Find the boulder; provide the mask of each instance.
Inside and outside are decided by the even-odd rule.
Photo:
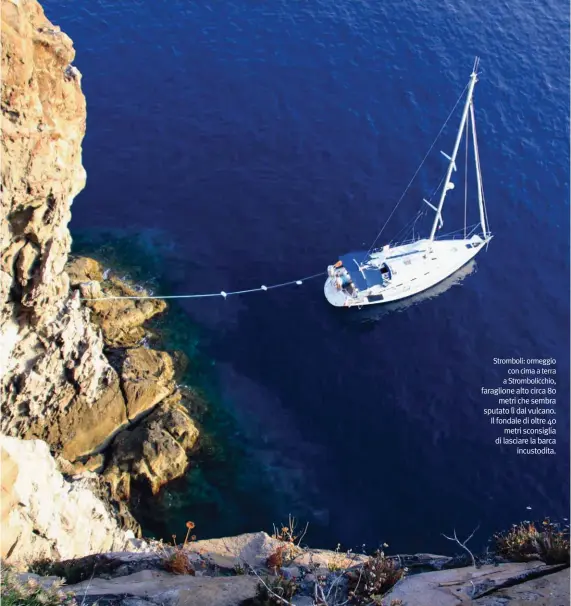
[[[258,582],[256,576],[222,576],[214,577],[175,575],[160,571],[145,570],[127,576],[111,579],[93,579],[65,588],[80,598],[96,596],[108,601],[114,596],[133,599],[142,598],[155,604],[161,604],[165,606],[238,606],[247,600],[255,598]]]
[[[475,600],[475,604],[482,606],[516,606],[530,603],[536,606],[562,606],[570,603],[570,575],[569,568],[538,578],[531,579],[522,583],[498,590],[488,595]]]
[[[534,577],[541,576],[560,570],[562,566],[549,566],[537,561],[525,563],[510,563],[495,565],[486,565],[479,568],[469,567],[424,573],[408,576],[398,582],[383,600],[383,606],[390,606],[392,601],[401,600],[405,604],[413,604],[417,606],[456,606],[460,603],[475,600],[479,597],[489,594],[508,585],[516,585]],[[496,601],[493,606],[498,606],[504,602]]]
[[[158,299],[104,299],[102,300],[86,301],[86,305],[92,310],[92,320],[101,328],[105,342],[110,347],[134,347],[141,343],[146,334],[143,324],[156,315],[164,311],[167,306],[164,300]],[[90,290],[83,288],[82,292],[86,298],[92,293],[98,296],[110,297],[115,296],[143,296],[148,293],[141,289],[132,288],[124,281],[112,275],[107,281],[101,283],[101,293],[91,285]]]
[[[177,392],[162,403],[147,417],[143,419],[132,428],[119,434],[112,444],[110,462],[103,476],[112,487],[112,491],[118,498],[129,499],[131,495],[131,481],[144,482],[155,495],[164,484],[183,475],[189,464],[188,454],[196,445],[199,435],[199,430],[181,402],[181,395]]]
[[[192,542],[186,546],[189,553],[198,555],[202,558],[223,569],[233,569],[236,564],[247,565],[257,568],[264,568],[268,557],[276,551],[283,543],[271,537],[265,532],[258,532],[254,533],[248,533],[232,537],[219,538]]]
[[[0,553],[2,558],[11,563],[20,564],[43,558],[58,559],[78,557],[109,550],[121,551],[128,548],[131,535],[126,533],[106,503],[97,497],[87,479],[72,482],[65,480],[59,471],[46,443],[38,440],[22,440],[0,435],[0,457],[2,469],[2,484]]]
[[[125,395],[128,419],[133,422],[138,416],[152,408],[175,391],[176,385],[174,379],[175,374],[172,358],[165,352],[140,347],[126,350],[120,370],[123,391]]]
[[[101,282],[103,279],[103,270],[100,263],[92,258],[84,257],[76,257],[69,260],[65,267],[68,274],[70,282],[70,286],[75,287],[83,283],[94,281]]]

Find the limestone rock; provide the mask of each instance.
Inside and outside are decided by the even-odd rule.
[[[70,244],[68,228],[71,200],[85,186],[85,171],[81,162],[81,144],[85,131],[86,107],[80,84],[80,78],[67,78],[66,73],[75,55],[71,40],[46,18],[40,5],[34,0],[2,0],[1,31],[2,35],[1,66],[2,74],[1,115],[1,175],[4,192],[0,201],[0,297],[12,304],[0,310],[0,327],[22,311],[27,312],[35,325],[45,325],[51,321],[68,295],[68,281],[64,267]]]
[[[9,562],[26,562],[44,557],[53,559],[70,558],[103,551],[127,549],[129,536],[121,529],[117,519],[112,516],[104,502],[95,496],[87,480],[67,482],[58,470],[46,443],[38,440],[21,440],[0,435],[0,455],[2,467],[2,495],[1,510],[2,534],[0,540],[1,556]]]
[[[97,298],[104,289],[111,294],[132,295],[140,293],[116,278],[105,279],[100,264],[92,259],[75,259],[65,271],[71,241],[68,229],[73,198],[85,185],[85,172],[81,163],[81,144],[85,131],[86,110],[79,71],[73,66],[74,52],[71,40],[46,18],[37,0],[1,0],[1,165],[2,195],[0,199],[0,337],[0,431],[8,436],[44,440],[74,478],[76,473],[102,468],[101,457],[96,456],[122,429],[175,392],[173,361],[168,354],[135,347],[145,338],[144,322],[167,307],[163,300],[88,301],[87,307],[79,298]],[[74,504],[81,484],[75,481],[68,485],[60,473],[41,495],[56,520],[51,524],[42,517],[39,504],[28,493],[23,501],[11,501],[15,512],[7,534],[12,557],[36,547],[39,555],[84,554],[97,543],[102,551],[109,546],[102,538],[90,537],[88,514],[77,513],[82,526],[76,537],[85,550],[69,536],[76,511],[60,515],[48,492],[53,488],[56,501],[65,490]],[[186,414],[173,406],[163,422],[155,415],[147,427],[149,443],[144,452],[153,489],[187,466],[186,451],[196,439],[196,429]],[[103,501],[88,491],[97,489],[84,478],[81,487],[87,504],[96,499],[92,511],[97,528],[110,514],[98,509]],[[130,348],[121,355],[117,369],[109,362],[110,348]],[[43,490],[35,469],[29,467],[29,478]],[[131,525],[124,503],[116,515]],[[25,520],[25,506],[30,508],[31,521],[35,534]],[[10,463],[17,479],[19,465]],[[153,459],[149,451],[155,447],[158,452]]]
[[[142,348],[126,350],[125,355],[121,369],[122,385],[126,400],[128,418],[132,421],[140,415],[153,407],[174,392],[176,385],[174,381],[174,369],[172,358],[165,352]]]
[[[146,333],[143,324],[148,320],[166,309],[166,303],[159,299],[112,299],[108,300],[87,301],[86,303],[92,311],[92,320],[101,328],[106,344],[111,347],[133,347],[140,344]],[[146,291],[133,289],[125,282],[113,276],[102,287],[105,296],[136,296],[145,295]]]
[[[475,600],[475,604],[482,606],[517,606],[531,603],[535,606],[562,606],[570,603],[570,572],[568,567],[567,569],[534,579],[529,580],[519,584],[496,591],[489,595]]]
[[[497,566],[487,565],[477,569],[470,567],[431,572],[408,576],[396,584],[383,601],[383,605],[389,606],[392,601],[401,600],[406,604],[413,604],[417,606],[455,606],[459,603],[471,601],[505,585],[522,583],[528,579],[560,570],[561,566],[550,566],[537,562],[501,564]],[[501,604],[503,602],[496,602],[494,606]]]
[[[163,484],[183,475],[189,465],[188,454],[194,447],[199,436],[199,431],[186,409],[180,402],[181,396],[177,393],[163,402],[148,416],[132,428],[119,434],[113,443],[111,451],[111,461],[106,470],[104,476],[111,486],[113,494],[118,498],[129,499],[131,495],[131,484],[133,480],[146,483],[153,494],[157,493]]]
[[[76,257],[66,263],[66,268],[70,281],[70,285],[74,287],[86,282],[94,281],[101,282],[103,279],[103,270],[100,263],[92,258],[84,257]]]
[[[126,407],[118,376],[103,353],[103,343],[97,330],[90,324],[87,310],[81,307],[79,301],[72,299],[62,307],[61,311],[51,324],[40,331],[28,326],[20,329],[19,340],[13,350],[4,380],[4,397],[2,401],[2,418],[0,426],[3,432],[12,436],[43,439],[49,443],[52,449],[71,461],[100,449],[127,421]]]
[[[265,531],[255,533],[248,533],[232,537],[219,538],[192,542],[187,547],[188,552],[197,554],[223,569],[233,569],[237,563],[244,564],[257,568],[264,568],[268,557],[276,551],[283,543],[271,537]]]
[[[0,346],[1,431],[12,436],[45,439],[56,452],[72,460],[100,449],[127,420],[125,404],[117,375],[103,354],[103,342],[98,330],[89,322],[89,313],[69,291],[69,280],[65,267],[70,245],[69,224],[72,199],[85,185],[85,172],[81,163],[81,144],[85,131],[86,107],[80,84],[80,73],[71,65],[75,53],[70,39],[46,18],[40,5],[34,0],[1,0],[1,60],[2,76],[1,107],[1,173],[3,193],[0,202]]]
[[[155,604],[168,606],[238,606],[255,596],[258,582],[256,577],[243,575],[231,577],[227,576],[209,577],[174,575],[160,571],[145,570],[127,576],[111,579],[93,579],[66,588],[77,596],[100,596],[107,601],[113,596],[127,596],[145,599]]]

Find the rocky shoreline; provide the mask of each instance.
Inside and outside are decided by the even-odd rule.
[[[167,309],[163,300],[90,300],[112,295],[135,295],[143,291],[107,271],[94,259],[69,257],[71,241],[68,226],[72,201],[85,184],[86,174],[81,162],[81,143],[85,133],[86,105],[81,88],[81,73],[73,66],[74,50],[70,38],[48,20],[36,0],[2,0],[2,188],[0,288],[3,304],[0,313],[0,371],[2,392],[0,429],[3,437],[2,458],[8,461],[18,482],[2,484],[10,499],[17,488],[25,492],[25,475],[31,472],[28,445],[34,444],[34,452],[43,456],[48,479],[72,492],[83,476],[89,476],[89,485],[120,526],[139,537],[141,529],[128,510],[135,485],[153,496],[166,483],[183,475],[189,464],[189,456],[198,446],[200,429],[188,410],[203,407],[196,392],[176,385],[187,361],[181,352],[168,353],[148,346],[153,339],[144,323]],[[54,557],[61,557],[60,537],[51,535],[39,516],[25,516],[23,510],[18,518],[5,510],[2,520],[11,530],[2,541],[2,558],[27,560],[36,554],[21,537],[40,536]],[[87,544],[70,557],[94,552],[97,546]],[[19,449],[9,437],[27,441]],[[35,439],[46,443],[50,450],[46,452]],[[57,471],[47,458],[48,454],[57,462]]]
[[[199,396],[177,383],[188,362],[182,352],[169,353],[150,348],[147,343],[154,337],[143,324],[166,309],[165,301],[154,299],[116,299],[104,300],[106,296],[134,296],[147,294],[141,288],[136,289],[109,272],[104,280],[101,264],[92,259],[80,257],[70,262],[67,267],[72,288],[77,289],[87,307],[91,309],[91,320],[102,332],[105,354],[117,374],[122,398],[121,404],[125,409],[126,422],[117,433],[111,435],[112,440],[105,452],[105,463],[99,470],[110,487],[113,498],[128,502],[131,497],[131,486],[133,482],[145,485],[155,495],[164,484],[183,475],[189,466],[189,454],[197,448],[200,431],[196,421],[191,418],[188,409],[200,407]]]

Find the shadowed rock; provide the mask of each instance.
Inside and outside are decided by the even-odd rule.
[[[104,478],[111,484],[113,493],[119,498],[129,499],[131,495],[131,481],[144,482],[155,495],[164,484],[183,475],[189,464],[188,454],[196,445],[200,433],[181,401],[181,396],[179,392],[163,402],[147,417],[140,422],[132,429],[119,434],[113,443],[111,451],[111,460],[104,474]]]

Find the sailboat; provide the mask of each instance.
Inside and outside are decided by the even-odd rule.
[[[437,204],[428,199],[422,200],[435,215],[429,237],[406,240],[400,243],[389,243],[379,248],[373,248],[381,233],[368,251],[359,251],[347,253],[327,269],[328,276],[324,288],[326,299],[335,307],[357,307],[394,302],[420,293],[443,281],[472,260],[479,252],[485,248],[493,237],[489,229],[479,157],[473,96],[478,77],[479,58],[476,57],[469,81],[445,123],[397,204],[400,203],[465,93],[466,97],[454,146],[451,155],[441,152],[449,163],[442,184]],[[468,232],[465,219],[463,232],[436,237],[443,225],[443,208],[447,196],[455,187],[451,177],[457,170],[456,162],[462,141],[466,137],[466,170],[469,146],[470,132],[474,158],[479,211],[479,222]],[[465,175],[465,218],[467,199],[467,169]],[[396,205],[383,228],[396,209]]]

